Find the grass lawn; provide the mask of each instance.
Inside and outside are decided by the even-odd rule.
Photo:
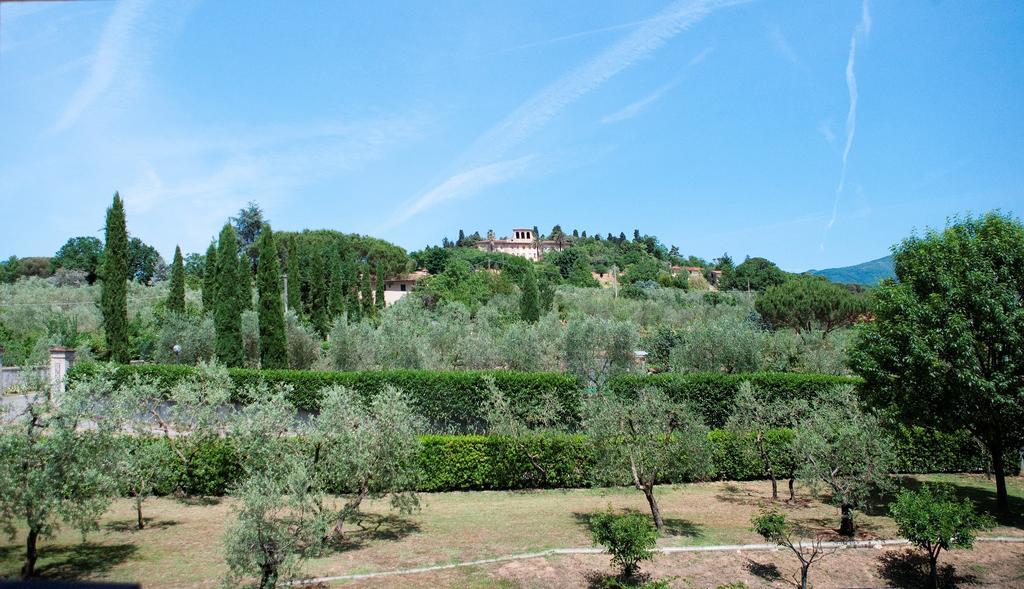
[[[557,547],[584,547],[590,545],[586,516],[607,507],[647,511],[642,494],[632,489],[583,490],[562,491],[437,493],[423,495],[423,510],[408,517],[392,516],[384,503],[371,503],[362,526],[351,525],[345,543],[328,555],[308,562],[304,569],[309,575],[326,576],[398,569],[472,560]],[[38,569],[44,577],[141,581],[145,587],[215,587],[224,573],[221,540],[225,524],[230,518],[230,499],[188,502],[166,498],[148,501],[144,509],[150,527],[142,531],[133,530],[134,514],[129,501],[117,500],[104,519],[100,533],[91,534],[85,544],[78,533],[68,530],[42,543]],[[753,543],[762,541],[748,529],[750,518],[767,502],[768,482],[717,482],[660,488],[658,495],[669,532],[658,541],[665,546]],[[358,583],[362,585],[483,586],[538,586],[587,584],[580,570],[607,568],[607,556],[573,556],[454,570],[442,573]],[[909,486],[928,479],[952,483],[986,510],[994,507],[994,484],[979,475],[937,475],[905,479]],[[824,532],[838,526],[838,510],[802,495],[797,505],[778,504],[794,518]],[[700,578],[679,563],[713,562],[743,571],[745,559],[733,553],[714,555],[679,554],[659,556],[654,563],[669,574]],[[1009,478],[1013,516],[987,535],[1024,535],[1024,478]],[[859,537],[866,539],[894,537],[896,528],[880,507],[858,517]],[[21,564],[23,534],[0,548],[0,576],[15,576]],[[1005,559],[1018,564],[1024,576],[1024,546],[1000,547],[980,545],[997,571]],[[781,561],[776,566],[785,571],[785,554],[764,552]],[[533,573],[551,570],[551,580]]]

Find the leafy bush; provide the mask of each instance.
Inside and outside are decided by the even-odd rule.
[[[917,491],[903,490],[890,507],[890,513],[899,528],[900,535],[927,552],[929,563],[930,587],[936,587],[938,579],[937,562],[942,550],[973,548],[977,530],[990,529],[995,523],[988,515],[978,515],[971,499],[957,499],[949,488],[941,486],[926,485]]]
[[[594,543],[603,546],[612,556],[612,563],[619,567],[623,578],[633,578],[638,570],[640,561],[652,559],[657,537],[657,531],[646,516],[636,513],[618,514],[610,509],[608,511],[592,515],[589,522]]]

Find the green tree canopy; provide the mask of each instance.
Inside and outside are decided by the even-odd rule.
[[[999,509],[1006,512],[1009,508],[1005,477],[1005,455],[1024,444],[1024,322],[1024,227],[1016,218],[995,212],[980,217],[957,218],[943,230],[928,229],[923,235],[909,237],[894,248],[895,268],[899,282],[885,282],[874,291],[873,321],[861,325],[851,358],[852,368],[865,379],[864,389],[871,403],[900,415],[907,422],[950,430],[965,428],[986,444],[992,456]]]
[[[762,291],[771,286],[782,284],[786,279],[786,274],[774,263],[763,257],[748,258],[736,267],[732,274],[732,278],[726,286],[727,289]]]
[[[823,339],[836,329],[850,325],[868,309],[863,295],[856,295],[842,285],[832,283],[822,277],[807,275],[799,275],[779,285],[770,286],[756,298],[755,308],[760,315],[774,326],[791,328],[798,334],[805,334],[812,331],[820,331]]]
[[[86,279],[89,284],[93,284],[97,280],[97,275],[102,259],[104,246],[102,241],[97,238],[89,236],[71,237],[55,254],[50,260],[53,270],[60,268],[79,270],[86,273]]]

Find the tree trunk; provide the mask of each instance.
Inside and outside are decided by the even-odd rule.
[[[789,500],[792,504],[796,501],[795,492],[795,477],[791,477],[788,482],[789,496],[790,494]]]
[[[38,530],[34,528],[30,528],[27,535],[26,544],[26,554],[25,561],[21,570],[21,579],[29,579],[35,576],[35,567],[38,555],[37,548],[37,542],[39,534]]]
[[[808,589],[809,568],[810,564],[801,564],[801,589]]]
[[[656,527],[659,532],[663,530],[664,526],[664,522],[658,505],[653,492],[653,486],[642,489],[649,504],[650,508]]]
[[[1003,444],[1001,440],[996,440],[990,447],[990,451],[992,455],[992,463],[996,481],[997,499],[997,511],[1001,514],[1009,514],[1009,503],[1005,477],[1004,452]]]
[[[144,529],[144,523],[142,509],[142,501],[137,498],[136,500],[137,522],[138,529],[140,530]]]
[[[938,556],[938,552],[929,551],[930,570],[929,585],[930,589],[937,589],[938,585],[937,562]]]
[[[843,536],[850,537],[854,537],[854,523],[852,506],[848,504],[843,504],[841,507],[841,525],[838,533]]]
[[[777,481],[774,475],[773,475],[769,469],[769,477],[771,482],[772,488],[772,501],[778,501],[779,498],[778,493],[778,486]]]
[[[260,589],[275,589],[277,582],[277,572],[274,567],[269,566],[265,566],[261,567],[261,572]]]

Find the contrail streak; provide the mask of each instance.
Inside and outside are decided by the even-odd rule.
[[[846,141],[842,156],[840,177],[835,191],[832,214],[826,229],[831,229],[837,219],[840,200],[845,188],[848,158],[853,144],[856,128],[856,121],[858,98],[858,90],[855,72],[855,64],[858,38],[870,34],[871,22],[868,0],[863,0],[861,19],[851,36],[845,76],[849,94],[849,108],[846,123]]]

